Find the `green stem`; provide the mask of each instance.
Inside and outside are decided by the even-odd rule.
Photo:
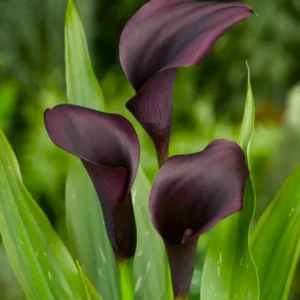
[[[121,299],[124,300],[134,300],[134,293],[133,272],[133,259],[126,259],[128,260],[124,260],[118,261],[119,273],[120,283]]]

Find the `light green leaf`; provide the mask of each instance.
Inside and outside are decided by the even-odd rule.
[[[283,300],[288,299],[289,291],[300,253],[300,167],[297,167],[285,182],[271,203],[262,215],[254,229],[253,234],[252,246],[254,259],[257,266],[261,287],[261,300]]]
[[[257,273],[251,253],[250,242],[250,231],[255,208],[255,194],[251,178],[249,178],[246,184],[244,196],[244,207],[242,211],[235,214],[219,223],[213,231],[206,256],[203,271],[201,291],[201,299],[219,300],[224,299],[232,300],[236,299],[251,300],[255,300],[259,299],[259,285]],[[248,165],[249,166],[250,143],[254,125],[255,112],[254,103],[250,81],[250,73],[248,68],[248,85],[244,115],[240,137],[240,144],[246,154]]]
[[[72,252],[75,259],[78,260],[84,271],[100,293],[104,299],[119,299],[117,269],[114,255],[109,242],[106,232],[99,200],[92,183],[80,160],[74,157],[70,157],[70,165],[67,179],[66,194],[66,210],[69,235]],[[79,16],[72,1],[69,1],[66,15],[65,30],[66,70],[67,91],[69,103],[91,108],[99,110],[103,110],[103,95],[92,68],[90,60],[85,36]]]
[[[86,275],[82,269],[78,261],[77,260],[76,265],[80,275],[81,281],[83,282],[87,299],[88,300],[102,300],[102,299],[98,292],[95,288],[90,282]]]
[[[67,250],[53,229],[48,219],[32,198],[26,189],[23,183],[17,161],[11,148],[2,131],[0,129],[0,230],[5,248],[11,265],[28,299],[36,300],[45,299],[86,299],[86,297],[83,284],[76,266]]]
[[[87,43],[83,27],[82,26],[81,21],[75,6],[72,0],[69,0],[66,14],[65,25],[65,50],[67,93],[67,95],[69,100],[72,104],[79,105],[94,109],[103,110],[104,102],[104,97],[93,70],[89,55]]]
[[[140,300],[141,299],[147,300],[152,299],[166,299],[165,282],[165,249],[161,238],[155,230],[151,222],[149,212],[149,206],[150,184],[142,170],[140,168],[132,190],[132,196],[137,228],[137,247],[136,254],[134,258],[134,268],[135,288],[136,298]]]
[[[80,160],[72,157],[70,160],[70,166],[66,188],[66,207],[68,231],[71,244],[71,248],[75,259],[77,259],[90,280],[95,286],[104,299],[111,299],[112,295],[117,299],[118,285],[118,277],[115,259],[105,230],[105,226],[99,200],[89,177]]]
[[[248,74],[247,91],[244,112],[243,122],[242,122],[240,135],[239,142],[240,145],[246,155],[246,160],[247,158],[248,165],[250,165],[249,161],[251,140],[254,128],[255,122],[255,103],[252,91],[250,79],[250,70],[248,65],[247,63]]]

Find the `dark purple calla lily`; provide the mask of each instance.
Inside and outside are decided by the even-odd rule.
[[[81,159],[92,181],[99,196],[102,208],[108,235],[114,251],[118,259],[125,259],[130,258],[134,255],[136,246],[136,229],[131,198],[131,190],[138,168],[140,151],[138,139],[134,129],[128,120],[121,116],[116,114],[109,114],[73,105],[59,105],[50,110],[46,110],[44,117],[46,128],[49,135],[52,140],[57,146]]]
[[[209,51],[220,36],[231,27],[249,17],[253,11],[247,5],[240,3],[192,2],[185,0],[152,0],[147,3],[132,17],[123,30],[120,41],[120,60],[125,73],[137,94],[127,102],[127,107],[146,130],[154,142],[159,159],[161,163],[167,158],[172,115],[172,89],[175,77],[176,68],[183,66],[191,66],[199,64],[205,54]]]
[[[242,149],[235,143],[225,140],[216,140],[210,144],[201,152],[195,154],[174,156],[168,159],[159,171],[152,188],[150,198],[150,212],[153,225],[162,237],[165,243],[169,259],[174,292],[175,296],[184,296],[188,293],[193,271],[198,237],[211,228],[222,219],[243,208],[243,201],[244,186],[249,174]]]

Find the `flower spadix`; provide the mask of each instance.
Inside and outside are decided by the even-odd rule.
[[[198,237],[211,228],[224,218],[243,208],[243,196],[245,183],[249,175],[248,169],[245,163],[245,157],[241,148],[233,142],[225,140],[216,140],[208,145],[202,152],[188,155],[181,155],[170,157],[161,168],[152,187],[150,198],[150,211],[152,223],[163,239],[166,247],[170,265],[174,294],[183,297],[188,294],[193,272]]]
[[[46,128],[49,136],[56,145],[66,151],[80,158],[92,181],[99,197],[103,213],[108,236],[115,254],[118,259],[127,259],[133,257],[136,247],[136,228],[131,198],[131,189],[138,169],[140,150],[138,139],[134,129],[128,120],[121,116],[116,114],[109,114],[73,105],[60,105],[46,111],[44,117]],[[85,202],[88,199],[80,199]]]
[[[154,142],[159,159],[162,163],[168,155],[168,149],[172,116],[172,90],[177,67],[198,65],[220,36],[231,27],[249,17],[252,11],[248,6],[242,3],[192,2],[185,0],[152,0],[147,3],[129,20],[122,33],[120,41],[120,58],[123,69],[128,79],[136,91],[136,95],[127,103],[127,107],[148,133]]]

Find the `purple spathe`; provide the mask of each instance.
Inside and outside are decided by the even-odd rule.
[[[121,116],[116,114],[110,114],[97,111],[78,106],[65,104],[56,106],[52,109],[45,111],[44,117],[46,128],[50,138],[57,146],[81,159],[94,185],[100,200],[108,236],[114,251],[118,259],[129,258],[134,255],[136,247],[136,229],[131,198],[131,190],[137,171],[139,162],[140,150],[138,139],[134,129],[128,120]]]
[[[208,2],[192,2],[185,0],[153,0],[148,2],[129,20],[122,33],[120,41],[120,60],[124,71],[128,79],[136,91],[136,95],[128,101],[127,107],[148,133],[154,142],[159,159],[163,161],[167,158],[172,118],[172,91],[177,67],[198,65],[207,52],[211,49],[219,37],[231,27],[247,18],[252,14],[252,10],[247,5],[237,2],[228,3]]]
[[[249,176],[249,172],[242,149],[236,143],[225,140],[216,140],[211,143],[201,152],[188,155],[181,155],[170,157],[161,168],[152,187],[150,198],[150,211],[152,223],[165,242],[170,264],[173,286],[175,295],[187,295],[192,277],[198,237],[215,225],[221,220],[242,209],[243,203],[244,186]]]

